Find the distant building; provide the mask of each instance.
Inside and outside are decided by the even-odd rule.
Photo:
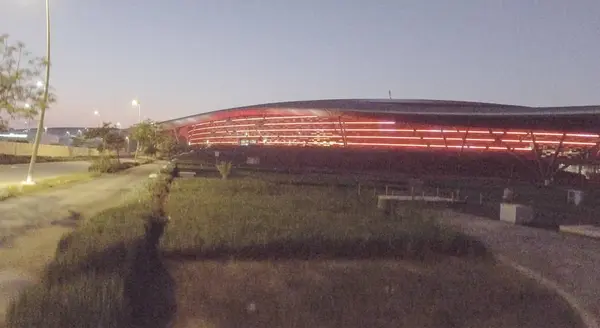
[[[84,127],[47,127],[42,135],[41,144],[57,144],[71,146],[75,137],[83,137],[85,132],[90,128]],[[26,140],[31,143],[34,143],[37,128],[31,128],[29,129],[11,129],[7,132],[0,134],[0,138],[4,140],[12,140],[16,141],[21,140]],[[121,130],[124,135],[128,134],[127,130]]]

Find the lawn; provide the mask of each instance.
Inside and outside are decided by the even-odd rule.
[[[435,219],[435,213],[417,208],[406,208],[395,215],[387,216],[377,211],[373,193],[357,194],[357,189],[326,186],[299,186],[248,177],[221,179],[178,179],[171,183],[167,175],[163,175],[123,205],[86,220],[73,232],[65,236],[58,245],[55,259],[44,268],[40,283],[26,289],[9,310],[8,327],[166,327],[169,321],[177,328],[210,327],[396,327],[578,327],[577,320],[565,304],[553,295],[496,262],[481,243],[446,227]],[[171,219],[166,225],[159,218],[166,213]]]
[[[409,207],[391,218],[376,211],[375,200],[372,193],[357,194],[356,188],[286,185],[279,178],[276,182],[244,177],[230,180],[210,179],[176,180],[172,186],[166,209],[171,218],[161,243],[177,293],[174,327],[475,327],[577,327],[577,319],[561,300],[518,274],[496,263],[479,242],[447,228],[435,220],[434,213]]]
[[[299,186],[268,182],[251,178],[229,180],[211,179],[182,180],[173,184],[166,210],[172,218],[172,223],[168,225],[161,245],[169,257],[184,256],[207,258],[229,256],[244,258],[348,258],[365,258],[382,257],[391,258],[420,257],[437,254],[486,256],[485,249],[480,243],[456,232],[441,227],[431,215],[417,210],[407,210],[391,219],[375,209],[376,198],[371,194],[357,195],[355,188],[344,188],[316,186]]]
[[[525,327],[530,328],[546,327],[551,328],[579,327],[578,320],[567,305],[550,292],[540,289],[534,281],[525,280],[513,271],[499,265],[455,258],[447,258],[434,263],[394,260],[330,261],[204,261],[177,263],[170,268],[177,291],[177,311],[173,328],[296,327],[341,327],[356,328],[371,327],[444,328],[448,327],[499,328]]]

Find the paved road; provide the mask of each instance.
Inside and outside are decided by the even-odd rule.
[[[589,327],[600,327],[600,272],[600,240],[585,237],[514,225],[499,221],[484,219],[462,214],[448,212],[443,214],[445,222],[460,229],[484,242],[494,253],[509,259],[518,265],[534,272],[572,296],[589,316]]]
[[[34,174],[35,179],[43,179],[83,172],[87,172],[90,162],[84,161],[75,161],[73,162],[63,162],[41,163],[36,164]],[[26,179],[29,164],[16,164],[14,165],[0,165],[0,187],[6,185],[17,184]]]

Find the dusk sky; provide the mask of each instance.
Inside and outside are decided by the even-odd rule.
[[[52,0],[53,60],[51,82],[60,100],[48,112],[47,126],[77,126],[98,124],[92,112],[98,109],[103,120],[128,124],[137,122],[137,113],[130,104],[133,97],[140,97],[144,117],[162,120],[230,107],[280,101],[332,98],[387,98],[390,89],[394,98],[467,100],[529,105],[600,105],[600,0],[233,0]],[[23,41],[34,54],[44,55],[45,29],[44,0],[0,0],[0,33],[11,34],[11,39]]]

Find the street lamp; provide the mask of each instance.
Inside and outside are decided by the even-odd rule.
[[[45,0],[46,12],[46,59],[45,82],[38,81],[38,87],[43,87],[44,89],[40,112],[40,116],[34,142],[33,149],[26,179],[23,184],[34,184],[33,174],[42,135],[42,129],[44,126],[44,122],[45,114],[48,104],[49,83],[50,77],[51,51],[51,37],[50,14],[50,0]]]
[[[100,114],[98,110],[94,110],[93,114],[99,119],[99,124],[98,122],[99,126],[103,125],[101,123],[100,117]]]
[[[140,102],[136,99],[133,99],[131,103],[132,107],[137,107],[138,111],[138,123],[141,123],[141,106]]]
[[[132,107],[137,107],[138,111],[138,124],[140,124],[142,120],[141,117],[141,105],[139,101],[140,100],[134,99],[131,103]],[[137,141],[135,154],[134,155],[134,159],[137,159],[138,153],[140,146],[139,141]]]

